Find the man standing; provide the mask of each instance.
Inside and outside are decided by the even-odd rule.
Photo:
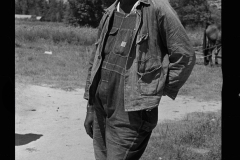
[[[193,68],[196,58],[191,44],[184,29],[175,12],[170,5],[167,0],[116,0],[106,11],[100,21],[97,40],[89,62],[89,67],[85,90],[84,98],[88,100],[87,113],[84,125],[87,133],[93,140],[95,158],[98,160],[136,160],[140,158],[146,148],[148,142],[152,131],[157,124],[158,116],[158,107],[161,97],[166,95],[174,100],[179,90],[187,80]]]

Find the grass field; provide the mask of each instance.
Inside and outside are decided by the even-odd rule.
[[[65,89],[81,88],[84,86],[87,73],[87,66],[89,57],[92,50],[92,45],[96,38],[96,29],[88,28],[78,28],[66,26],[64,24],[60,23],[16,21],[15,38],[15,55],[16,79],[17,81],[35,84],[45,84],[54,87]],[[222,80],[221,69],[220,67],[211,67],[202,65],[203,63],[203,59],[198,59],[193,71],[187,82],[181,89],[179,93],[181,95],[187,95],[206,100],[212,100],[210,99],[220,100]],[[202,33],[201,27],[194,31],[189,29],[188,34],[195,47],[201,45]],[[45,51],[52,51],[52,55],[44,54]]]
[[[16,80],[23,82],[34,84],[46,84],[53,87],[62,88],[79,88],[83,87],[87,72],[87,66],[89,57],[91,50],[91,46],[77,45],[61,44],[47,43],[44,41],[40,41],[36,42],[19,43],[15,50],[16,53],[15,58],[16,64],[15,66]],[[45,51],[52,51],[52,55],[44,54]]]
[[[66,26],[60,23],[31,22],[15,21],[16,26],[15,33],[15,70],[16,82],[40,85],[46,85],[67,90],[71,90],[84,87],[87,74],[87,69],[88,61],[96,35],[96,29],[88,28],[77,28]],[[142,158],[142,160],[201,160],[217,160],[221,159],[221,115],[219,111],[218,113],[194,113],[189,115],[184,119],[180,121],[170,121],[162,123],[156,127],[151,138],[148,146]],[[180,91],[179,95],[193,96],[199,99],[207,101],[210,100],[221,100],[222,76],[222,72],[220,67],[211,67],[203,65],[203,59],[197,59],[197,62],[190,77]],[[194,46],[200,46],[202,43],[202,28],[194,30],[187,30],[189,36]],[[44,54],[45,51],[52,51],[52,54]]]
[[[187,116],[180,121],[167,121],[158,125],[153,131],[152,136],[146,149],[141,159],[142,160],[221,160],[221,111],[218,112],[211,112],[207,113],[197,112],[188,114]]]

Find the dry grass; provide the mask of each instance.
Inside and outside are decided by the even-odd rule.
[[[15,56],[16,58],[16,80],[18,81],[37,84],[47,84],[54,87],[65,88],[71,87],[72,88],[79,88],[84,86],[87,73],[87,67],[88,61],[92,48],[91,44],[95,42],[96,31],[95,29],[87,28],[81,28],[67,27],[60,23],[32,22],[20,22],[16,24]],[[211,67],[202,65],[202,58],[195,66],[193,71],[185,85],[181,89],[179,93],[181,95],[190,95],[200,99],[209,100],[213,99],[220,100],[222,80],[221,67]],[[192,41],[201,41],[201,29],[194,30],[196,31],[188,29],[188,33]],[[53,51],[52,55],[43,54],[46,51]]]
[[[221,115],[220,111],[218,112],[211,112],[207,113],[197,112],[188,114],[185,118],[179,121],[167,121],[160,124],[155,128],[153,132],[147,148],[141,159],[142,160],[178,160],[221,160]]]
[[[87,73],[87,66],[90,53],[92,49],[91,46],[86,46],[63,44],[59,45],[51,44],[52,43],[47,44],[44,42],[37,41],[39,42],[18,43],[19,46],[15,48],[15,68],[16,81],[21,82],[36,84],[46,84],[50,86],[64,89],[65,88],[82,88],[84,84]],[[44,54],[45,51],[52,51],[52,55]]]
[[[179,94],[182,95],[187,95],[197,97],[195,98],[206,100],[206,101],[211,100],[221,100],[222,79],[222,71],[220,67],[213,67],[205,66],[200,64],[196,64],[190,76],[187,81],[181,89],[180,88]]]
[[[15,22],[15,38],[20,41],[33,42],[37,42],[40,40],[49,41],[47,42],[52,42],[55,44],[61,43],[65,43],[79,45],[90,45],[94,43],[96,39],[96,34],[97,30],[92,28],[90,28],[84,27],[86,28],[75,27],[65,26],[64,24],[60,23],[56,23],[36,22],[32,22],[26,21],[18,22],[19,21]]]

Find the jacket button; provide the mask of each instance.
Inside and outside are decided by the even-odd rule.
[[[98,59],[101,59],[101,56],[99,54]]]

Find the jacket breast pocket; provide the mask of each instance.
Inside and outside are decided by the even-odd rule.
[[[143,73],[137,72],[138,78],[137,84],[138,92],[142,95],[149,96],[153,95],[157,95],[159,89],[158,88],[160,77],[162,72],[162,68],[161,66],[157,66],[157,67],[149,71]]]
[[[149,38],[148,33],[144,34],[141,34],[137,36],[136,44],[137,46],[137,54],[138,54],[137,58],[139,67],[138,66],[138,71],[141,73],[145,72],[146,68],[146,63],[149,63],[149,59],[152,59],[153,57],[152,58],[149,52]]]
[[[148,41],[149,37],[147,32],[146,34],[141,34],[137,36],[136,44],[139,45],[139,50],[142,52],[146,53],[147,52],[149,48]]]

